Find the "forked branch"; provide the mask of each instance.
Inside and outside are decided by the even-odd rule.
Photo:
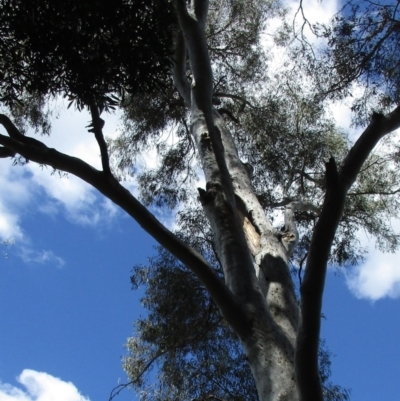
[[[306,268],[301,289],[301,304],[302,318],[297,338],[296,359],[296,375],[302,401],[310,400],[317,401],[323,401],[323,396],[318,367],[318,354],[320,327],[320,319],[322,307],[322,298],[329,255],[336,230],[343,212],[346,196],[350,188],[355,181],[363,164],[375,146],[382,137],[400,127],[400,107],[397,107],[393,112],[386,116],[378,114],[373,115],[370,123],[349,152],[343,163],[342,167],[338,170],[334,158],[330,159],[326,166],[326,179],[327,189],[321,213],[313,234],[307,260]]]

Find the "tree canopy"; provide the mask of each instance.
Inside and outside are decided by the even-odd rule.
[[[116,106],[115,95],[120,96],[124,93],[138,93],[142,91],[150,91],[165,80],[171,65],[173,27],[176,22],[170,2],[153,1],[119,0],[112,3],[100,0],[86,1],[71,0],[59,2],[36,0],[1,0],[2,14],[0,24],[1,33],[0,46],[1,67],[0,74],[0,94],[4,103],[10,105],[26,93],[35,93],[43,96],[49,94],[66,96],[80,106],[87,106],[92,97],[103,106]]]

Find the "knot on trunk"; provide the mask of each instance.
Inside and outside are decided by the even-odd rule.
[[[206,149],[211,150],[211,138],[209,132],[206,131],[202,133],[201,134],[200,138],[200,142],[203,147],[204,148],[208,148]]]
[[[218,194],[222,192],[222,187],[220,183],[216,182],[207,182],[206,185],[206,190],[202,189],[203,188],[198,188],[199,195],[199,199],[203,206],[209,203],[215,199]]]

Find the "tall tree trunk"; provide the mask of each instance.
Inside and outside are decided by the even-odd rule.
[[[296,336],[299,314],[289,270],[287,265],[288,251],[280,234],[275,231],[267,219],[251,187],[250,178],[245,166],[240,160],[230,133],[224,126],[222,118],[214,112],[215,129],[222,142],[224,160],[234,195],[224,191],[219,179],[220,171],[211,142],[210,134],[205,117],[192,103],[192,110],[196,116],[192,121],[192,134],[197,144],[207,183],[207,191],[200,191],[200,199],[213,230],[216,251],[224,272],[226,284],[244,307],[250,325],[239,336],[251,367],[261,401],[286,400],[295,401],[299,399],[296,383],[294,364]]]
[[[295,401],[299,399],[294,368],[296,336],[299,315],[292,282],[287,263],[290,247],[283,236],[274,230],[252,189],[251,180],[245,165],[240,161],[232,136],[225,126],[222,118],[212,108],[212,73],[204,33],[205,20],[207,13],[207,1],[194,1],[188,6],[182,1],[176,1],[177,11],[184,38],[178,36],[174,79],[177,87],[191,111],[191,132],[197,146],[206,180],[206,190],[199,189],[201,203],[213,230],[215,249],[224,272],[225,282],[244,310],[247,326],[236,331],[242,343],[255,379],[260,401]],[[187,47],[193,76],[193,80],[190,90],[185,81],[186,52]],[[297,233],[292,235],[297,239]]]

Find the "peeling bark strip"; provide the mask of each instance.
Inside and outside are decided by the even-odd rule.
[[[246,240],[250,251],[253,256],[256,256],[260,251],[261,250],[260,245],[260,235],[256,230],[254,226],[251,222],[248,217],[243,214],[238,208],[237,212],[242,225],[243,230],[245,234]]]

